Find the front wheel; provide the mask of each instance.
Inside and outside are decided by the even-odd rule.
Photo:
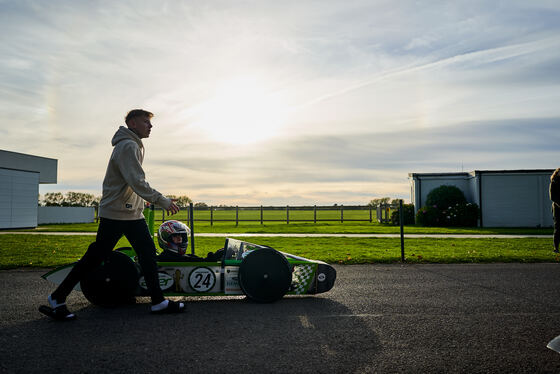
[[[243,260],[240,266],[239,273],[239,281],[241,288],[247,297],[251,300],[264,303],[268,303],[276,301],[282,298],[289,289],[292,281],[292,272],[288,261],[281,253],[271,248],[262,248],[249,253]]]
[[[134,297],[134,293],[137,287],[139,275],[136,266],[131,258],[125,254],[118,251],[113,251],[104,262],[81,281],[80,284],[82,291],[87,300],[96,305],[107,306],[115,306],[120,304],[127,303]]]

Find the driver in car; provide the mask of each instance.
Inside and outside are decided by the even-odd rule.
[[[164,262],[191,262],[216,261],[220,260],[223,254],[223,249],[218,250],[215,252],[209,252],[206,258],[199,257],[193,254],[187,253],[189,238],[191,231],[189,227],[180,221],[174,220],[169,220],[160,225],[158,232],[158,243],[163,251],[160,255],[157,256],[157,261]]]
[[[185,261],[186,251],[188,247],[188,238],[190,234],[190,230],[188,226],[181,222],[176,220],[170,220],[161,224],[158,230],[158,243],[163,251],[158,257],[158,261]]]

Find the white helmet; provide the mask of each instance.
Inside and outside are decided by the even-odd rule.
[[[158,242],[161,248],[178,254],[182,256],[185,255],[188,245],[188,238],[190,234],[190,230],[188,226],[179,221],[173,220],[169,220],[160,225],[158,232]]]

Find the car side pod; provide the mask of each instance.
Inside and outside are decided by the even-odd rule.
[[[316,293],[321,293],[329,291],[334,285],[336,278],[336,271],[333,267],[328,264],[322,262],[318,264],[317,273]]]
[[[560,335],[553,339],[547,344],[547,348],[548,348],[558,353],[560,353]]]
[[[271,248],[263,248],[248,253],[241,263],[239,270],[239,283],[242,290],[248,298],[254,301],[264,303],[268,303],[276,301],[282,298],[289,289],[292,281],[292,271],[288,260],[279,252]]]
[[[87,300],[96,305],[106,306],[110,307],[129,302],[134,296],[138,283],[139,275],[138,270],[133,260],[125,254],[118,251],[113,251],[105,261],[80,282],[80,286],[83,293]]]

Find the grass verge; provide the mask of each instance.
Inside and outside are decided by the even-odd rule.
[[[551,239],[545,238],[498,239],[494,238],[464,239],[415,238],[405,240],[406,263],[467,263],[514,262],[559,262],[558,255],[553,253]],[[400,238],[308,238],[266,237],[248,238],[246,240],[270,246],[276,249],[309,258],[337,264],[382,263],[400,263]],[[95,237],[89,236],[60,236],[38,235],[31,236],[4,234],[0,236],[0,269],[6,269],[22,267],[54,267],[74,262],[80,258]],[[224,242],[224,238],[198,237],[196,241],[197,255],[206,256],[207,252],[214,251],[222,247]],[[123,238],[116,246],[129,246],[128,241]],[[234,238],[244,239],[242,234]]]
[[[251,222],[242,222],[236,227],[235,223],[221,222],[211,225],[207,222],[195,222],[195,233],[202,233],[318,233],[336,233],[341,234],[345,233],[378,234],[397,234],[401,231],[399,227],[384,224],[364,222],[321,222],[316,224],[312,223],[279,223],[271,222],[262,224]],[[405,233],[413,234],[482,234],[527,235],[552,235],[552,228],[455,228],[433,227],[424,227],[413,225],[405,226]],[[99,224],[91,223],[89,224],[68,224],[42,225],[35,229],[24,230],[22,231],[65,232],[96,232]],[[161,222],[156,222],[155,226],[158,227]]]

